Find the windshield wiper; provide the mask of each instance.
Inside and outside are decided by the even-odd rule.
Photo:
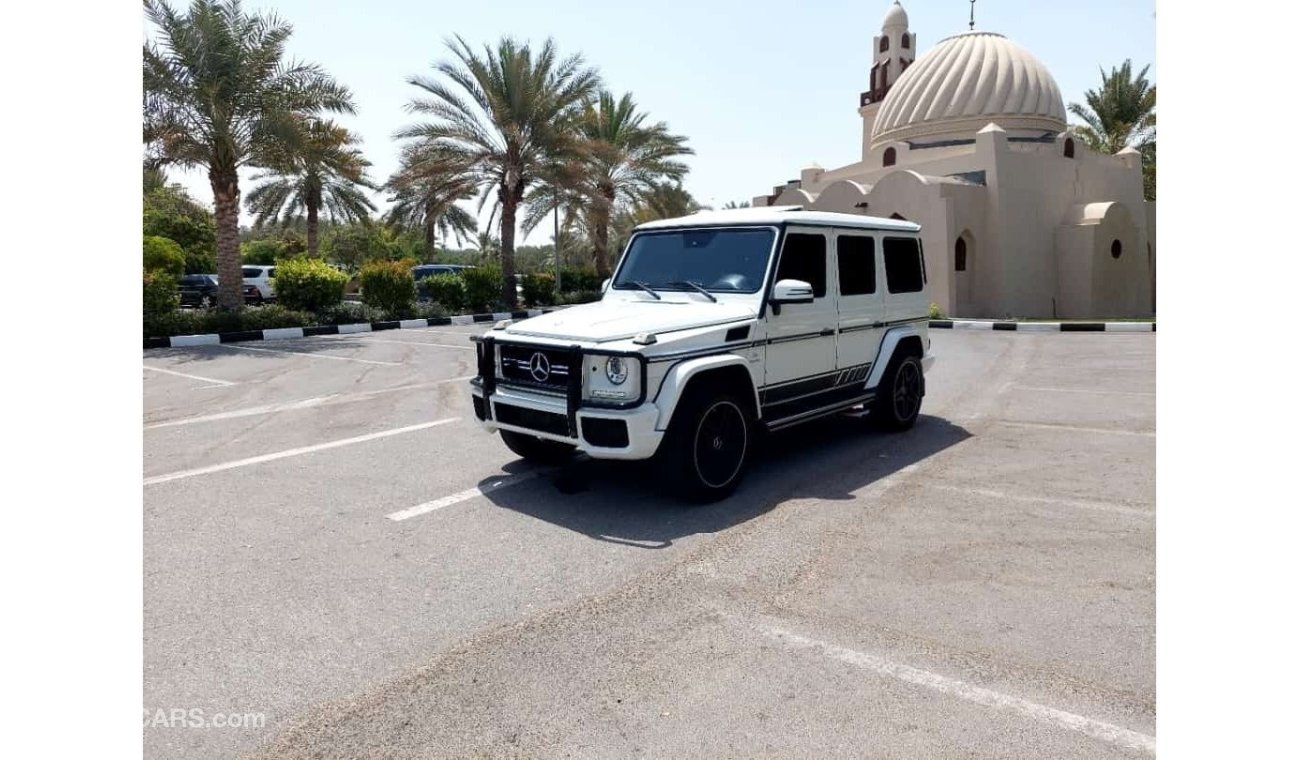
[[[695,290],[716,303],[718,299],[698,282],[683,280],[681,281],[676,281],[670,284],[677,286],[687,286]]]
[[[634,280],[631,283],[650,295],[657,300],[662,300],[662,297],[646,283],[644,281]]]

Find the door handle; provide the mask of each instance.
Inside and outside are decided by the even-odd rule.
[[[834,335],[835,333],[834,329],[829,327],[823,328],[820,332],[820,336],[825,337]]]

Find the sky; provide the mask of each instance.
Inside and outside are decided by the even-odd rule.
[[[861,120],[857,113],[858,94],[867,88],[872,40],[893,0],[813,0],[809,2],[678,0],[632,3],[405,0],[244,0],[247,12],[273,10],[295,28],[287,47],[292,57],[317,63],[353,91],[358,113],[338,120],[361,137],[374,179],[385,180],[396,168],[399,147],[392,134],[415,120],[403,107],[418,91],[405,79],[430,72],[431,63],[449,57],[444,39],[458,34],[477,47],[506,35],[538,42],[552,36],[562,54],[581,53],[615,93],[630,92],[652,121],[665,121],[673,132],[686,135],[694,152],[685,186],[701,203],[717,207],[729,201],[745,201],[799,175],[799,169],[815,162],[828,169],[860,160]],[[1114,67],[1129,58],[1137,69],[1150,63],[1149,79],[1155,81],[1155,9],[1153,0],[1097,0],[1087,3],[1059,3],[1040,0],[978,0],[975,5],[976,29],[1002,33],[1038,57],[1054,75],[1067,106],[1100,84],[1099,66]],[[943,38],[967,29],[970,0],[913,0],[903,3],[922,54]],[[204,170],[170,172],[202,203],[212,201]],[[547,243],[550,236],[540,229],[526,242]]]

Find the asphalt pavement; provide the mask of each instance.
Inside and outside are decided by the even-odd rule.
[[[1091,758],[1151,756],[1155,747],[1155,334],[931,331],[936,362],[919,423],[904,435],[873,432],[859,419],[834,418],[770,438],[735,496],[705,507],[679,505],[640,466],[580,460],[560,469],[533,468],[474,426],[465,379],[475,372],[470,336],[480,325],[144,351],[145,751],[148,757],[770,756]],[[261,716],[240,727],[147,719],[159,710]]]

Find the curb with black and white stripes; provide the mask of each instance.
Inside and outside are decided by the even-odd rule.
[[[983,330],[1041,332],[1118,332],[1131,333],[1156,332],[1156,322],[1028,322],[948,319],[946,320],[931,320],[928,325],[932,328],[963,330]]]
[[[144,338],[144,348],[186,347],[250,341],[286,339],[326,335],[364,333],[398,329],[416,329],[436,326],[463,325],[494,322],[507,319],[523,319],[540,315],[551,309],[531,309],[509,312],[502,312],[350,324],[279,328],[225,333],[148,338]]]

